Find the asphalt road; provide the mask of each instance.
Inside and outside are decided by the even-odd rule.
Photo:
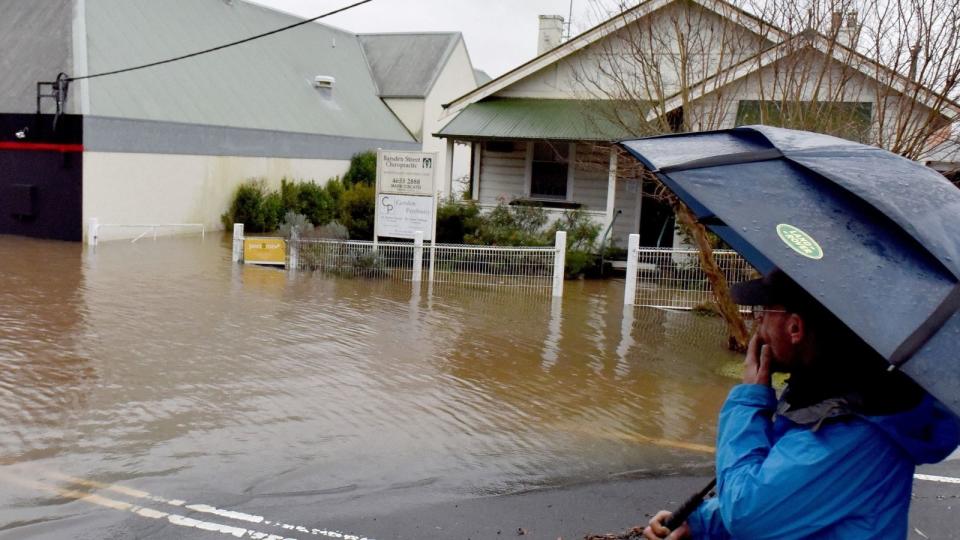
[[[589,534],[620,532],[647,521],[652,513],[662,508],[672,508],[710,481],[710,471],[694,471],[685,475],[650,478],[618,478],[603,482],[480,498],[383,514],[372,512],[368,515],[341,520],[325,519],[325,526],[334,525],[344,531],[353,531],[378,540],[395,539],[441,540],[468,539],[473,540],[519,538],[534,540],[580,539]],[[913,539],[960,539],[960,483],[915,479],[908,538]],[[921,467],[917,473],[960,479],[960,460],[954,459],[937,465]]]
[[[68,512],[62,519],[25,521],[0,532],[0,538],[103,540],[149,539],[184,540],[239,538],[258,540],[314,539],[321,540],[502,540],[507,539],[578,540],[589,534],[619,533],[646,522],[651,514],[662,508],[672,509],[707,483],[712,473],[708,465],[698,465],[677,475],[623,475],[602,481],[486,497],[461,496],[449,502],[429,503],[408,499],[399,504],[348,495],[337,504],[318,503],[314,497],[280,496],[265,500],[214,493],[198,494],[199,499],[216,506],[158,499],[145,492],[119,486],[98,485],[97,495],[58,491],[60,503],[79,498],[70,509],[99,508],[100,512]],[[909,540],[960,539],[960,458],[921,468],[917,472],[927,478],[915,480],[908,535]],[[253,510],[261,515],[242,513]],[[27,480],[23,485],[37,487]]]

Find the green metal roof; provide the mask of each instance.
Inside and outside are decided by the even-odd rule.
[[[513,98],[494,98],[469,105],[436,134],[441,137],[455,137],[485,139],[514,139],[582,140],[611,141],[626,138],[639,132],[639,128],[628,130],[627,125],[640,126],[643,120],[634,108],[612,101],[594,101],[555,99]]]
[[[426,97],[432,88],[461,37],[459,32],[435,32],[433,33],[408,33],[362,34],[358,36],[381,97]]]
[[[414,142],[413,138],[378,96],[357,35],[317,22],[258,40],[178,62],[89,81],[90,115],[360,138]],[[234,41],[298,22],[302,19],[242,0],[89,0],[84,2],[89,73],[96,73],[169,58]],[[311,84],[317,75],[335,77],[333,91],[320,91]]]

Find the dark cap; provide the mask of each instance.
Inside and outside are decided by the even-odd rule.
[[[789,308],[800,309],[817,304],[809,294],[781,270],[776,269],[768,275],[762,278],[734,284],[731,288],[731,294],[735,303],[742,305],[756,305],[760,306],[781,305]]]

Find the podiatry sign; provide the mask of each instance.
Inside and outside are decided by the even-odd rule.
[[[379,150],[377,162],[377,186],[375,223],[375,236],[395,238],[413,239],[418,231],[423,233],[424,240],[433,240],[436,204],[435,195],[435,186],[437,154],[422,152]]]
[[[433,226],[432,222],[433,212],[433,198],[429,197],[405,195],[379,194],[377,198],[377,210],[381,236],[401,238],[413,238],[417,231],[424,232],[424,240],[430,240]]]

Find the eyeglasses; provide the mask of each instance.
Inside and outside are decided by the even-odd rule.
[[[753,318],[757,319],[763,316],[768,313],[788,313],[788,311],[780,309],[769,309],[762,306],[751,306],[750,308]]]

